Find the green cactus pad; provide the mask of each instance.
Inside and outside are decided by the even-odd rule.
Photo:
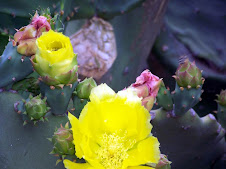
[[[33,94],[38,95],[40,91],[40,88],[38,84],[39,84],[39,80],[33,77],[29,77],[17,82],[14,85],[13,83],[12,89],[18,91],[20,93],[24,92],[25,91],[32,93],[35,93]]]
[[[1,125],[0,130],[0,168],[3,169],[5,168],[10,169],[54,169],[64,169],[62,162],[56,166],[55,165],[57,158],[49,154],[52,148],[52,144],[46,139],[52,137],[56,127],[59,127],[61,123],[64,125],[68,120],[67,116],[62,116],[60,117],[49,114],[47,116],[50,122],[44,123],[38,123],[34,126],[33,124],[21,125],[23,122],[19,115],[14,110],[14,106],[13,106],[15,102],[22,99],[20,95],[7,92],[2,92],[0,95],[0,117],[1,115],[0,122]]]
[[[132,10],[137,7],[141,6],[141,4],[146,0],[123,0],[125,1],[117,0],[107,0],[109,1],[101,0],[95,0],[91,1],[87,0],[80,1],[82,0],[75,0],[70,2],[72,3],[70,5],[68,1],[64,6],[66,7],[64,11],[65,11],[65,15],[64,18],[67,19],[73,19],[90,18],[96,15],[97,16],[106,19],[111,19],[117,15],[121,15]]]
[[[182,115],[187,112],[187,111],[198,103],[201,99],[200,97],[202,93],[202,86],[201,86],[198,88],[192,88],[188,89],[188,88],[179,87],[177,83],[176,84],[175,91],[173,92],[174,110],[175,115],[178,116]]]
[[[226,163],[226,154],[224,154],[221,158],[216,161],[213,166],[213,169],[225,169]]]
[[[12,45],[12,42],[9,42],[3,54],[0,58],[0,78],[1,76],[0,84],[0,88],[3,87],[4,87],[10,84],[23,79],[27,76],[33,72],[33,68],[31,63],[29,59],[29,57],[24,57],[17,52],[17,48]]]
[[[156,115],[151,122],[153,126],[153,135],[156,136],[161,144],[161,151],[168,155],[169,160],[173,162],[171,165],[173,169],[199,169],[203,168],[207,169],[211,169],[211,165],[220,157],[224,154],[225,140],[224,136],[226,132],[216,120],[214,116],[210,114],[200,118],[193,109],[191,109],[183,115],[179,117],[172,116],[172,112],[167,112],[161,108],[157,110],[150,112]]]
[[[166,110],[168,110],[168,111],[173,109],[173,102],[171,94],[169,89],[166,89],[166,88],[163,82],[162,83],[159,89],[157,97],[156,97],[158,105],[162,107]]]
[[[115,16],[123,14],[141,5],[145,0],[123,0],[125,1],[119,0],[107,0],[109,1],[101,0],[96,0],[95,2],[96,10],[99,16],[106,19],[113,18]]]
[[[60,0],[47,0],[49,1],[41,0],[38,1],[34,0],[29,1],[25,0],[21,0],[16,3],[15,2],[14,0],[10,0],[8,1],[0,1],[0,7],[1,5],[0,12],[0,17],[1,19],[0,28],[5,29],[3,28],[7,28],[8,29],[10,33],[14,33],[15,32],[15,28],[18,29],[28,24],[30,19],[30,15],[28,14],[33,14],[35,10],[37,10],[41,8],[47,8],[49,7],[51,11],[54,11],[54,6],[56,10],[57,8],[60,4]]]
[[[222,126],[222,127],[226,129],[226,106],[221,106],[223,105],[218,104],[217,117],[219,122]]]
[[[225,36],[226,32],[225,25],[225,13],[226,3],[221,0],[208,1],[196,0],[189,1],[185,0],[171,0],[169,3],[168,9],[165,16],[165,26],[162,30],[159,37],[157,39],[154,49],[155,52],[162,61],[169,66],[175,69],[177,66],[179,57],[186,55],[189,59],[195,60],[200,69],[203,70],[203,75],[208,78],[208,77],[220,80],[225,82],[226,80],[225,76],[226,64],[226,47]]]
[[[68,20],[75,19],[90,18],[96,15],[103,18],[108,19],[112,18],[115,16],[124,14],[124,13],[132,10],[137,7],[141,6],[141,4],[146,0],[123,0],[125,1],[117,0],[107,0],[109,1],[99,0],[69,0],[64,1],[58,0],[47,0],[49,1],[44,0],[34,1],[35,0],[30,1],[22,0],[15,4],[12,0],[11,0],[6,3],[0,2],[1,9],[0,10],[0,17],[2,18],[2,22],[0,24],[0,28],[4,29],[7,24],[10,33],[15,33],[14,28],[18,29],[23,26],[28,24],[29,20],[29,13],[32,14],[35,9],[40,6],[42,8],[49,8],[52,13],[56,12],[60,13],[60,10],[64,10],[62,18],[63,22]],[[26,6],[26,8],[23,7]]]
[[[79,117],[81,112],[85,105],[87,104],[88,100],[86,99],[81,99],[77,96],[75,95],[73,98],[73,104],[74,110],[71,112],[75,112],[73,113],[78,119]]]
[[[42,82],[40,82],[40,89],[43,96],[47,97],[47,102],[51,109],[51,112],[56,115],[62,115],[66,113],[68,105],[72,95],[73,91],[74,91],[77,84],[77,82],[68,86],[64,86],[61,88],[56,88],[52,86],[49,86]]]
[[[4,50],[6,45],[7,45],[9,39],[9,35],[8,35],[4,33],[1,33],[0,31],[0,43],[1,41],[0,46],[0,57],[1,55],[2,54]]]

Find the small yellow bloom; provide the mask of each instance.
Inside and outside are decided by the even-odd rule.
[[[76,152],[76,156],[79,158],[84,158],[87,162],[82,164],[72,162],[68,160],[64,160],[64,164],[67,169],[150,169],[150,167],[140,166],[149,163],[158,163],[160,156],[159,143],[157,139],[150,134],[152,127],[150,123],[150,115],[146,109],[142,105],[141,99],[131,90],[121,91],[116,94],[112,89],[105,84],[102,84],[92,89],[90,97],[90,102],[85,106],[78,119],[69,113],[69,119],[72,126],[73,135]]]
[[[32,58],[32,62],[35,69],[41,76],[43,81],[48,84],[50,85],[67,84],[75,82],[77,79],[77,55],[73,53],[73,48],[70,41],[69,37],[66,36],[61,33],[59,33],[55,32],[51,30],[48,32],[44,32],[36,41],[36,42],[38,49],[36,53],[35,57]]]

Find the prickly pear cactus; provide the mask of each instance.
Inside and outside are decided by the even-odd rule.
[[[226,129],[226,90],[222,90],[219,95],[217,95],[218,97],[216,101],[218,103],[218,107],[217,114],[218,120],[219,122],[222,126],[223,127]]]
[[[1,40],[0,49],[0,56],[1,56],[4,50],[6,45],[7,45],[9,37],[6,33],[1,33],[0,31],[0,42]]]
[[[0,24],[0,28],[4,28],[7,25],[8,32],[11,34],[15,32],[14,28],[19,29],[14,37],[14,43],[10,42],[0,59],[0,88],[4,87],[4,89],[0,89],[0,111],[1,117],[0,122],[4,127],[0,127],[0,168],[10,168],[12,169],[21,168],[25,169],[38,168],[64,168],[61,162],[56,167],[55,165],[57,158],[49,154],[54,144],[54,153],[60,153],[62,160],[64,154],[72,154],[72,152],[63,152],[61,151],[70,145],[70,131],[67,126],[54,132],[55,127],[60,127],[60,124],[64,125],[68,120],[65,113],[69,110],[78,117],[81,110],[89,100],[88,97],[91,89],[97,84],[92,80],[88,80],[89,84],[77,81],[77,67],[76,56],[71,49],[69,53],[58,54],[66,56],[60,65],[53,63],[53,60],[43,59],[47,54],[41,49],[46,43],[45,39],[40,43],[34,43],[39,35],[32,36],[35,34],[29,32],[35,32],[33,22],[29,23],[29,17],[28,13],[32,13],[39,4],[42,8],[49,7],[51,11],[58,13],[63,22],[67,25],[67,21],[78,18],[90,18],[95,15],[105,19],[116,18],[110,22],[114,27],[117,47],[119,50],[119,58],[116,64],[117,70],[111,69],[111,75],[106,75],[104,78],[116,88],[120,89],[126,86],[130,83],[128,79],[134,80],[137,75],[143,67],[145,58],[147,57],[152,44],[161,25],[161,21],[168,1],[160,1],[156,2],[146,1],[141,8],[141,5],[145,0],[119,1],[68,1],[62,1],[56,0],[35,2],[33,0],[29,2],[22,1],[16,5],[10,1],[8,3],[0,2],[0,17],[4,18]],[[59,43],[54,43],[49,46],[48,58],[56,58],[50,53],[62,51]],[[22,43],[23,39],[21,35],[27,31],[29,35],[29,43]],[[137,7],[140,7],[129,14],[123,14]],[[46,140],[54,134],[52,143]],[[140,70],[131,69],[135,64]],[[34,77],[31,75],[34,70],[37,74]],[[122,80],[119,82],[113,82],[116,78]],[[27,100],[24,102],[15,103],[23,99]],[[22,26],[30,24],[24,28],[20,29]],[[26,97],[30,94],[34,95],[29,98]],[[129,23],[125,27],[125,20]],[[106,82],[103,77],[100,81]],[[49,33],[49,28],[44,31]],[[63,139],[67,139],[67,143],[65,143]],[[41,93],[42,97],[36,96]],[[41,123],[44,119],[49,120]],[[6,91],[12,87],[13,90]],[[127,37],[126,32],[131,36]],[[35,122],[35,125],[28,122]],[[51,109],[49,113],[48,105]],[[27,123],[23,127],[24,121]],[[61,43],[66,42],[62,39]],[[133,64],[129,67],[132,60]],[[53,38],[54,41],[59,38]],[[24,6],[28,7],[23,10]],[[63,143],[64,147],[60,147]],[[21,57],[27,55],[27,57]]]
[[[53,134],[55,130],[55,127],[60,127],[60,124],[65,124],[69,119],[65,116],[56,116],[49,114],[46,115],[48,122],[41,122],[34,125],[33,123],[29,123],[23,127],[23,120],[19,114],[14,111],[14,103],[18,101],[24,99],[18,94],[7,92],[0,92],[0,111],[1,115],[0,122],[4,127],[0,127],[0,133],[1,137],[0,142],[0,168],[10,168],[14,169],[19,168],[27,169],[34,168],[50,168],[63,169],[63,164],[58,164],[55,168],[55,165],[57,158],[49,154],[52,150],[52,143],[47,140],[47,138],[50,138]],[[11,120],[5,120],[9,118]]]
[[[214,116],[210,114],[204,117],[200,118],[193,109],[191,109],[183,115],[179,117],[172,115],[172,111],[167,112],[161,108],[155,111],[151,112],[155,114],[155,116],[151,123],[153,124],[154,128],[154,135],[160,139],[161,145],[161,150],[168,155],[170,161],[172,161],[172,168],[179,169],[183,168],[186,169],[199,168],[203,168],[210,169],[213,163],[220,157],[224,154],[225,141],[224,137],[225,131],[221,126],[216,120]]]
[[[75,156],[75,147],[73,143],[73,138],[72,131],[73,130],[69,129],[69,125],[68,121],[65,125],[65,127],[62,126],[62,123],[60,128],[56,129],[52,138],[49,138],[49,141],[51,141],[53,145],[54,146],[52,152],[51,150],[50,154],[55,154],[59,156],[60,156],[61,160],[60,158],[57,162],[57,164],[62,161],[62,160],[66,155]]]
[[[164,82],[162,82],[160,88],[158,92],[158,94],[156,99],[157,99],[156,103],[160,106],[164,108],[162,109],[168,110],[168,111],[173,109],[173,102],[172,97],[170,91],[170,89],[165,87]]]
[[[169,4],[165,18],[165,25],[156,41],[154,48],[154,51],[164,64],[172,66],[174,70],[177,66],[177,62],[180,56],[187,55],[191,59],[196,61],[196,63],[202,71],[203,69],[204,77],[216,79],[220,81],[225,83],[226,80],[225,75],[226,65],[225,67],[226,60],[226,56],[225,43],[224,36],[226,32],[225,28],[226,24],[225,19],[225,9],[226,5],[225,2],[220,0],[212,1],[193,0],[188,3],[186,0],[173,0],[169,2]]]
[[[29,1],[23,0],[16,4],[11,0],[6,3],[3,1],[0,2],[1,9],[0,10],[0,17],[2,18],[2,22],[0,24],[0,28],[4,29],[4,27],[8,29],[10,33],[14,33],[14,28],[19,28],[25,25],[29,22],[29,13],[31,14],[37,7],[46,8],[50,8],[53,14],[56,12],[62,15],[63,22],[68,20],[86,18],[90,18],[96,15],[97,16],[107,19],[111,19],[115,16],[124,14],[124,13],[132,10],[137,7],[141,6],[145,0],[128,0],[122,1],[118,0],[112,1],[113,0],[107,1],[102,1],[104,0],[99,1],[95,0],[91,1],[87,0],[79,1],[81,0],[53,0],[47,1],[43,0],[37,1],[33,0]],[[23,7],[26,6],[26,8]]]
[[[1,79],[0,84],[0,88],[4,87],[11,84],[15,82],[23,79],[27,76],[33,72],[32,64],[31,63],[28,57],[25,57],[17,52],[17,48],[13,46],[13,42],[9,42],[0,58],[0,75]],[[10,70],[10,71],[7,70],[11,69]]]
[[[175,90],[171,92],[163,86],[161,87],[157,97],[157,104],[162,107],[150,113],[154,116],[151,122],[154,127],[154,135],[158,137],[161,143],[161,150],[168,155],[170,161],[173,161],[172,168],[179,169],[183,168],[186,169],[201,168],[212,169],[213,165],[222,157],[224,156],[225,138],[225,130],[217,121],[213,114],[209,114],[203,117],[199,117],[192,107],[196,105],[201,99],[200,97],[203,92],[201,89],[204,82],[201,72],[198,67],[196,67],[195,63],[191,63],[188,59],[184,61],[179,66],[174,77],[176,84]],[[224,92],[221,93],[217,101],[221,103],[224,98]],[[172,108],[169,106],[172,100],[173,104]],[[222,118],[222,114],[220,114],[220,118]],[[222,164],[222,161],[218,163]],[[177,155],[180,154],[180,157]]]
[[[49,120],[45,117],[46,113],[51,109],[46,105],[46,98],[42,99],[41,96],[42,98],[41,94],[35,97],[34,98],[31,94],[28,99],[21,101],[15,103],[14,105],[15,111],[19,114],[21,114],[24,122],[23,125],[25,125],[29,122],[33,122],[35,124],[40,121],[44,122]]]

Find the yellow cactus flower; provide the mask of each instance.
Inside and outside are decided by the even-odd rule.
[[[141,166],[147,163],[158,163],[160,156],[159,143],[157,139],[151,135],[152,126],[150,123],[150,115],[146,109],[142,105],[142,101],[133,90],[125,90],[121,91],[116,94],[112,89],[105,84],[102,84],[92,89],[90,96],[90,101],[83,109],[79,118],[78,119],[69,113],[68,117],[72,126],[73,136],[76,152],[76,156],[79,158],[84,158],[87,163],[75,163],[68,160],[64,160],[64,164],[67,169],[151,169],[151,167]]]
[[[73,53],[73,48],[70,41],[69,37],[66,36],[61,33],[59,33],[55,32],[51,30],[47,32],[45,32],[36,40],[36,44],[38,48],[35,57],[32,58],[32,62],[35,69],[41,76],[42,79],[46,84],[51,85],[67,84],[75,82],[77,79],[77,55]]]

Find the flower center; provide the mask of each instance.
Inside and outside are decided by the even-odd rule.
[[[118,169],[122,167],[122,164],[123,162],[128,156],[127,152],[128,148],[126,148],[125,143],[125,137],[121,137],[116,134],[107,134],[105,133],[102,137],[101,147],[98,149],[97,154],[98,158],[105,169]]]
[[[62,43],[58,41],[54,41],[54,42],[49,43],[47,49],[48,50],[52,51],[56,51],[62,48],[63,48]]]

